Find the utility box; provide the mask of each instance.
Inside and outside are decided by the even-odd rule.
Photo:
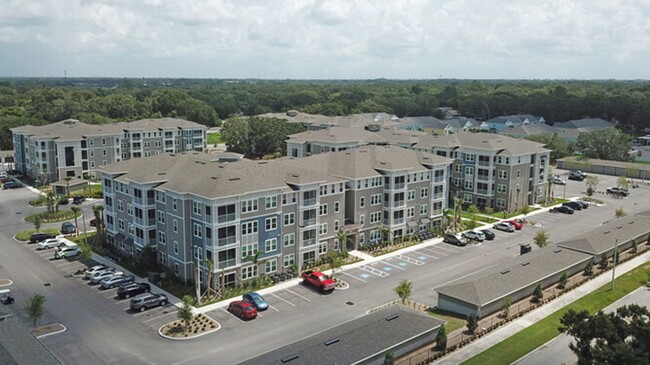
[[[522,255],[528,253],[532,251],[531,245],[529,244],[521,244],[520,247],[520,255]]]

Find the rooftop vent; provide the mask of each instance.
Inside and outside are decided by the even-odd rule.
[[[632,224],[635,222],[633,221],[629,221],[628,224]]]
[[[290,355],[281,359],[282,364],[283,363],[287,363],[298,358],[299,356],[297,354],[293,354],[291,355]]]
[[[298,174],[292,174],[291,176],[294,178],[298,178],[301,176]]]
[[[507,269],[500,272],[502,274],[506,274],[510,272],[510,271],[511,270]]]
[[[263,164],[267,164],[269,162],[267,161],[259,161],[258,164],[263,165]]]
[[[211,179],[216,180],[219,178],[216,176],[212,176]]]
[[[395,319],[399,318],[399,314],[394,314],[392,315],[391,315],[385,318],[387,322],[388,321],[391,321]]]
[[[170,154],[168,155],[170,156],[177,156],[173,153],[172,153]]]
[[[225,165],[220,165],[217,167],[221,168],[225,168]]]
[[[232,177],[227,180],[231,181],[236,181],[240,180],[240,177]]]
[[[166,175],[166,172],[159,172],[158,174],[159,176],[163,176]]]
[[[520,266],[527,266],[531,263],[529,262],[525,262],[520,264],[522,265]]]
[[[328,340],[324,343],[326,346],[330,346],[331,345],[339,342],[341,340],[338,338],[339,337]]]
[[[606,234],[609,234],[610,232],[611,231],[607,230],[602,233]]]
[[[562,250],[563,249],[556,249],[552,252],[556,253],[560,253]]]
[[[615,228],[620,229],[622,228],[622,225],[620,225]]]

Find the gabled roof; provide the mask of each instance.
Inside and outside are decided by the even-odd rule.
[[[444,128],[447,124],[446,122],[432,116],[419,116],[417,117],[404,117],[400,119],[401,125],[407,127],[415,126],[421,128],[427,128],[440,129]]]
[[[591,255],[554,246],[548,246],[508,260],[441,287],[435,288],[436,292],[479,306],[483,306],[505,297],[521,289],[536,283],[549,276],[563,271],[576,264],[591,259]]]
[[[631,240],[650,233],[650,218],[643,213],[635,215],[621,218],[600,226],[595,229],[559,243],[557,245],[565,248],[595,255],[600,255],[605,252],[612,250],[616,242],[620,244],[626,243]]]
[[[536,116],[529,114],[516,114],[518,115],[513,115],[501,116],[495,117],[488,120],[487,123],[496,124],[504,124],[509,121],[517,125],[523,123],[526,119],[531,123],[542,122],[544,118]]]
[[[582,118],[584,119],[571,120],[564,122],[557,122],[553,124],[554,127],[559,128],[591,128],[604,129],[614,127],[615,123],[607,121],[603,119],[599,118]]]
[[[376,311],[301,340],[240,363],[240,365],[269,365],[276,364],[280,365],[355,364],[374,356],[382,355],[399,344],[418,336],[430,333],[435,334],[443,322],[433,317],[398,304]]]
[[[16,317],[8,318],[0,322],[0,364],[31,364],[48,365],[61,364],[56,358]]]
[[[309,131],[293,134],[288,136],[288,142],[297,143],[306,143],[315,142],[335,144],[347,144],[354,143],[367,144],[388,143],[388,140],[376,133],[359,128],[335,127],[313,131]]]
[[[545,149],[543,144],[526,140],[512,138],[507,136],[488,133],[456,133],[458,134],[431,136],[421,136],[418,143],[414,147],[426,148],[439,147],[463,147],[481,150],[493,151],[505,156],[512,156],[550,151]]]
[[[503,134],[515,136],[527,136],[543,134],[548,134],[559,133],[561,132],[557,129],[544,123],[538,124],[529,124],[523,125],[523,124],[511,129],[506,129],[501,132]]]

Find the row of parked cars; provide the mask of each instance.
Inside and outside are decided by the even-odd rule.
[[[253,319],[257,317],[259,311],[265,311],[269,306],[268,302],[259,294],[255,292],[251,292],[243,295],[241,300],[234,301],[229,303],[228,310],[229,312],[243,320],[249,320]]]
[[[468,241],[475,241],[480,242],[494,240],[496,236],[494,232],[488,229],[484,229],[480,230],[470,230],[461,234],[455,233],[447,233],[443,238],[443,242],[453,244],[459,246],[463,246],[467,245]],[[507,220],[494,224],[492,229],[508,232],[513,232],[517,230],[521,230],[523,227],[523,223],[517,220]]]
[[[587,209],[589,207],[589,203],[583,201],[577,200],[578,201],[574,201],[562,203],[562,205],[551,209],[550,212],[555,213],[573,214],[577,210]]]
[[[52,234],[43,232],[35,232],[30,237],[30,243],[36,243],[38,246],[37,250],[44,250],[52,248],[56,249],[54,253],[54,259],[60,259],[74,257],[81,254],[81,249],[74,243],[67,241],[62,241]]]

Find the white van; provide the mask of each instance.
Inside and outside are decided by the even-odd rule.
[[[75,244],[71,242],[67,241],[63,241],[63,245],[58,248],[54,255],[55,260],[56,259],[73,257],[78,255],[81,254],[81,249]]]

